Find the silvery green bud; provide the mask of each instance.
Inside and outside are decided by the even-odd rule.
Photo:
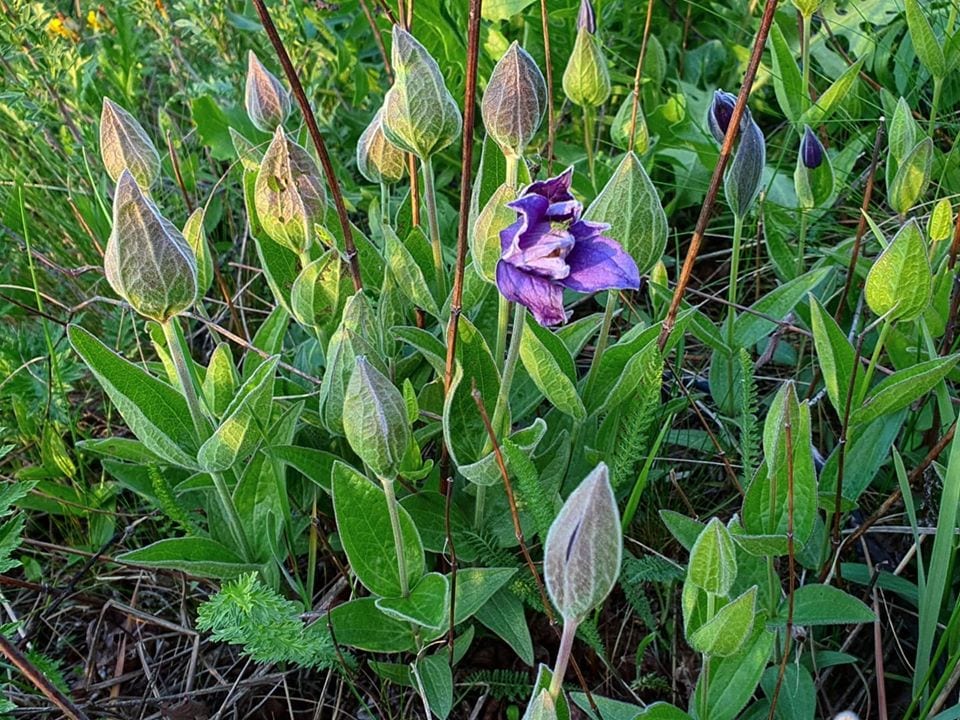
[[[542,689],[531,701],[527,708],[522,720],[556,720],[558,716],[555,702],[548,689]]]
[[[255,127],[264,132],[272,132],[284,123],[289,115],[291,108],[290,96],[278,78],[271,73],[260,61],[254,52],[250,51],[248,55],[248,69],[245,88],[245,104],[248,115]]]
[[[622,550],[622,538],[619,513],[609,479],[608,467],[601,462],[569,497],[551,526],[545,543],[544,570],[546,585],[552,601],[561,613],[565,623],[578,623],[603,601],[612,589],[620,570]]]
[[[140,314],[161,323],[183,311],[194,303],[197,293],[197,267],[194,255],[180,231],[161,215],[155,204],[145,195],[130,172],[124,169],[119,178],[113,203],[113,226],[104,255],[104,268],[107,279],[112,288]]]
[[[404,399],[399,390],[362,355],[357,358],[344,399],[344,433],[352,449],[378,477],[391,479],[395,477],[411,441],[411,432]]]
[[[500,233],[516,220],[517,214],[515,210],[507,207],[507,203],[514,201],[517,197],[517,191],[509,185],[503,184],[490,197],[487,203],[477,216],[471,238],[471,250],[474,266],[478,272],[487,282],[496,283],[496,267],[502,252]]]
[[[580,26],[578,31],[574,47],[563,75],[562,83],[565,94],[576,105],[586,107],[598,107],[608,99],[611,93],[611,82],[605,56],[596,35],[586,26]]]
[[[306,251],[312,243],[315,234],[314,225],[322,223],[326,206],[326,194],[320,169],[305,149],[288,138],[282,127],[278,127],[261,163],[255,186],[254,198],[256,211],[265,232],[276,242],[299,254]]]
[[[547,94],[545,80],[534,59],[515,40],[495,66],[482,99],[481,112],[486,131],[500,146],[505,155],[520,157],[540,126],[547,104]]]
[[[401,149],[426,159],[454,142],[461,130],[462,118],[456,102],[447,89],[438,64],[423,46],[409,33],[397,25],[393,27],[392,63],[395,73],[395,82],[384,98],[383,129],[388,140]]]
[[[358,169],[363,177],[372,183],[394,183],[399,181],[403,178],[406,168],[404,153],[387,139],[383,131],[382,118],[384,110],[380,109],[362,134],[357,145],[357,161]]]
[[[615,146],[625,150],[630,147],[630,133],[633,116],[633,101],[635,94],[632,90],[624,99],[611,125],[611,140]],[[638,103],[634,130],[634,151],[641,156],[646,153],[650,146],[650,140],[649,131],[642,108]]]
[[[102,160],[109,175],[114,182],[118,182],[123,171],[128,170],[139,185],[146,190],[153,186],[160,173],[160,157],[154,145],[139,122],[128,112],[108,98],[103,97],[100,128],[100,148]]]
[[[762,132],[753,119],[751,114],[745,109],[741,122],[739,140],[732,164],[725,178],[725,194],[732,211],[741,218],[745,217],[759,193],[762,174],[765,164],[765,140]]]

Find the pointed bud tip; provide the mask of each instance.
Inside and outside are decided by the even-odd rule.
[[[578,30],[585,30],[593,35],[596,31],[596,26],[595,13],[590,0],[581,0],[580,8],[578,13],[577,26]]]

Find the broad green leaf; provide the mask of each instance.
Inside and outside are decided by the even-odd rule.
[[[145,466],[162,462],[156,454],[147,449],[141,441],[132,438],[114,437],[97,439],[81,440],[77,442],[76,448],[84,453],[91,453],[100,457],[118,459]]]
[[[524,367],[537,387],[554,407],[581,422],[586,416],[586,411],[575,386],[575,370],[573,360],[563,343],[548,330],[541,327],[527,314],[524,331],[520,339],[520,357]]]
[[[239,377],[233,361],[229,345],[225,343],[218,343],[211,356],[204,379],[202,389],[208,407],[216,418],[223,417],[236,393],[239,382]]]
[[[753,695],[770,658],[774,643],[774,633],[767,631],[762,620],[754,624],[754,632],[740,652],[730,657],[712,657],[707,659],[708,670],[700,674],[694,695],[690,702],[691,707],[700,707],[702,702],[702,693],[707,692],[706,705],[711,708],[710,716],[711,720],[735,720]]]
[[[930,24],[922,10],[918,0],[905,0],[906,19],[911,39],[917,56],[929,72],[936,78],[942,78],[946,75],[947,67],[943,49],[936,37]]]
[[[942,198],[936,204],[928,222],[927,231],[928,238],[933,242],[941,242],[951,237],[954,228],[953,221],[953,212],[951,202],[949,198]]]
[[[343,463],[335,462],[332,474],[332,493],[337,525],[344,550],[357,577],[371,592],[382,597],[396,597],[402,594],[399,575],[397,555],[385,493],[368,479]],[[402,539],[402,551],[409,585],[414,586],[423,575],[425,569],[424,550],[415,526],[401,505],[398,509]]]
[[[532,4],[535,0],[487,0],[482,7],[482,17],[487,20],[495,22],[502,20],[507,20],[521,12],[527,7]]]
[[[333,249],[329,249],[319,258],[309,263],[299,274],[293,284],[290,295],[291,312],[298,322],[308,327],[322,328],[331,324],[337,319],[341,300],[342,262],[337,252]]]
[[[331,610],[329,616],[338,643],[364,651],[383,653],[411,652],[416,650],[415,638],[410,623],[398,620],[385,614],[376,607],[376,598],[366,597],[340,604]]]
[[[697,629],[689,638],[690,646],[708,656],[726,657],[738,652],[750,634],[754,623],[757,586],[753,586],[739,597],[721,608],[714,617]]]
[[[915,145],[899,165],[892,186],[888,188],[890,205],[899,215],[904,216],[919,202],[929,183],[933,162],[934,146],[931,138],[926,138]]]
[[[522,720],[570,720],[570,712],[565,693],[561,692],[555,701],[551,701],[548,690],[551,684],[553,675],[551,670],[545,664],[540,664],[535,682],[531,701]]]
[[[810,673],[804,666],[797,663],[787,663],[777,697],[776,717],[780,720],[810,720],[816,716],[816,692]],[[761,686],[766,696],[772,701],[777,687],[780,670],[779,666],[773,665],[765,671],[761,679]],[[822,669],[818,662],[817,667]]]
[[[248,380],[260,366],[272,357],[280,354],[283,347],[283,342],[289,324],[290,316],[286,309],[278,304],[255,333],[252,343],[253,348],[260,350],[263,354],[252,350],[247,353],[243,361],[242,374],[244,381]]]
[[[688,579],[693,585],[716,595],[727,595],[737,576],[736,551],[728,530],[718,518],[714,517],[703,530],[691,550],[688,568]]]
[[[455,603],[455,624],[458,625],[471,617],[516,574],[516,568],[477,568],[462,568],[457,573]],[[430,639],[442,636],[448,628],[449,619],[445,618],[440,632],[430,634]]]
[[[660,259],[666,247],[668,230],[667,219],[656,189],[636,154],[628,151],[620,162],[607,183],[585,213],[586,219],[609,224],[610,228],[605,234],[620,243],[636,263],[641,275],[648,273]]]
[[[445,720],[452,709],[453,703],[453,679],[449,656],[445,649],[435,654],[427,656],[420,660],[416,664],[431,711],[439,720]]]
[[[781,109],[787,119],[796,125],[809,104],[808,96],[803,87],[802,77],[798,65],[778,23],[774,23],[770,33],[772,48],[774,90]]]
[[[276,302],[289,311],[289,305],[291,288],[299,273],[299,267],[296,253],[271,239],[261,227],[254,203],[255,184],[258,172],[246,171],[243,177],[244,199],[251,236],[255,242],[260,267]]]
[[[187,404],[180,392],[115,353],[87,331],[72,324],[68,329],[69,342],[91,370],[118,410],[129,428],[148,449],[169,463],[188,468],[197,468],[195,457],[197,441]]]
[[[258,367],[243,384],[224,413],[224,419],[214,433],[201,447],[198,454],[198,460],[201,467],[208,472],[222,471],[231,467],[242,457],[250,453],[260,439],[269,422],[273,395],[273,387],[276,367],[279,359],[274,357]]]
[[[516,653],[525,664],[534,666],[534,651],[529,626],[525,616],[523,602],[507,588],[500,590],[485,604],[476,613],[477,620],[504,640]]]
[[[809,584],[797,589],[794,594],[794,612],[793,621],[795,626],[808,625],[823,625],[868,623],[876,620],[873,612],[860,600],[833,586],[818,584]],[[781,602],[777,617],[771,621],[781,626],[785,623],[788,611],[788,599],[784,598]]]
[[[213,259],[206,238],[203,225],[204,217],[204,208],[197,208],[189,217],[183,229],[183,236],[192,250],[197,260],[197,273],[198,299],[203,297],[209,290],[214,277]]]
[[[662,720],[689,720],[689,716],[682,712],[678,715],[657,715],[649,716],[643,714],[644,708],[634,704],[606,698],[592,693],[592,699],[601,715],[594,713],[586,694],[582,692],[569,692],[570,698],[585,714],[591,720],[635,720],[639,718],[658,717]]]
[[[449,584],[446,576],[433,572],[423,576],[407,597],[377,598],[376,605],[381,611],[394,618],[411,622],[430,629],[439,629],[443,623],[449,607]]]
[[[391,332],[395,337],[418,351],[438,375],[442,376],[445,368],[445,348],[443,343],[427,331],[416,327],[398,326],[391,329]]]
[[[316,449],[291,445],[274,445],[265,449],[267,455],[297,470],[309,480],[327,492],[330,492],[333,465],[339,457],[331,453]]]
[[[879,417],[871,423],[851,426],[845,451],[842,496],[846,501],[855,502],[868,487],[880,469],[890,459],[890,449],[899,432],[904,420],[905,411]],[[820,474],[820,486],[821,506],[832,511],[835,507],[835,494],[839,465],[839,447],[832,452]]]
[[[811,296],[811,322],[817,359],[829,398],[838,416],[844,418],[848,395],[855,399],[864,373],[861,366],[857,365],[855,385],[851,396],[850,391],[851,380],[854,376],[855,353],[854,349],[832,316],[826,312],[817,300]]]
[[[943,358],[939,358],[920,363],[904,370],[897,371],[880,382],[869,394],[861,407],[852,414],[850,419],[851,427],[865,424],[884,415],[894,413],[908,406],[934,388],[958,364],[960,353]]]
[[[439,319],[440,312],[436,302],[430,291],[430,287],[421,268],[412,254],[391,229],[387,228],[385,232],[385,258],[388,270],[392,275],[398,286],[411,303]],[[413,232],[421,232],[416,228]]]
[[[902,228],[874,262],[865,281],[865,298],[868,306],[876,315],[893,320],[911,321],[920,316],[928,306],[932,293],[932,274],[922,233],[916,220],[911,220]]]
[[[820,285],[830,272],[830,268],[817,268],[774,289],[750,307],[751,312],[745,312],[739,315],[734,326],[734,341],[736,347],[751,347],[775,330],[778,325],[767,317],[783,320],[802,299]]]
[[[656,325],[645,329],[634,335],[626,335],[615,344],[607,348],[601,357],[592,391],[587,399],[589,414],[594,415],[611,410],[621,403],[629,400],[641,379],[657,364],[662,363],[662,358],[657,347],[657,340],[661,325]]]
[[[806,110],[800,119],[800,123],[815,127],[819,126],[829,118],[852,89],[857,79],[863,64],[862,58],[845,70],[817,100],[815,104]]]
[[[906,157],[907,153],[916,146],[918,129],[910,107],[905,98],[900,97],[895,110],[889,124],[888,137],[889,156],[895,161],[894,169]],[[892,174],[888,179],[888,185],[891,185]]]
[[[247,563],[228,547],[208,538],[193,537],[163,539],[145,547],[122,554],[117,559],[124,562],[151,567],[176,570],[200,577],[208,577],[225,579],[235,577],[242,573],[257,570],[259,566]]]
[[[691,551],[698,538],[705,527],[703,523],[671,510],[660,510],[660,516],[667,528],[673,536],[688,552]]]

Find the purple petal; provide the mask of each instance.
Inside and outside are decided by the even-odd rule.
[[[583,29],[592,34],[596,32],[596,26],[594,10],[589,0],[581,0],[581,3],[578,15],[577,25],[578,29]]]
[[[575,246],[566,259],[571,273],[564,279],[559,282],[565,286],[580,293],[592,293],[609,289],[638,289],[640,280],[638,268],[631,256],[615,241],[602,235],[578,237]]]
[[[502,260],[497,264],[496,275],[497,284],[501,293],[509,300],[520,303],[529,309],[538,323],[543,326],[562,324],[567,316],[563,307],[563,288],[548,280],[524,272]]]
[[[529,195],[533,194],[543,196],[551,203],[558,202],[562,202],[574,200],[570,190],[574,168],[570,166],[561,174],[543,181],[538,181],[533,183],[524,191],[524,195]]]
[[[565,259],[575,243],[575,238],[571,233],[559,226],[546,222],[541,222],[526,231],[519,241],[503,251],[501,259],[522,271],[529,272],[548,279],[559,280],[568,276],[569,268]]]

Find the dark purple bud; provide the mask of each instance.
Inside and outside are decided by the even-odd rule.
[[[591,34],[595,34],[596,28],[595,14],[590,0],[581,0],[580,8],[578,13],[577,26],[578,30],[583,29]]]
[[[809,126],[805,126],[804,134],[800,146],[800,153],[802,161],[805,167],[812,170],[817,168],[823,163],[824,148],[819,139]]]
[[[722,144],[732,117],[737,98],[736,96],[728,92],[721,90],[717,90],[714,94],[714,98],[708,111],[708,125],[710,130],[717,142]]]

